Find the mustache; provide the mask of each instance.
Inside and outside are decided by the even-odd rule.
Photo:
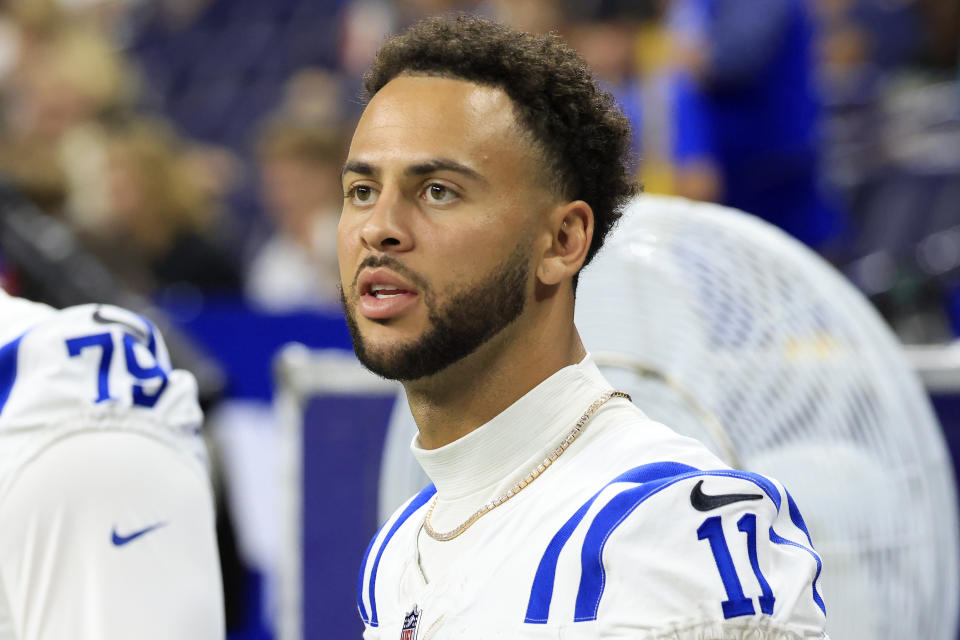
[[[425,293],[429,288],[427,281],[416,272],[409,268],[400,261],[392,256],[388,255],[375,256],[371,255],[364,259],[359,266],[351,285],[355,289],[361,272],[367,268],[377,268],[384,267],[396,272],[408,280],[417,287],[420,291]]]

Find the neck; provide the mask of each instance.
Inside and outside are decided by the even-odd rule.
[[[418,425],[420,445],[426,449],[434,449],[449,444],[485,424],[558,370],[581,361],[586,353],[573,322],[572,303],[568,311],[547,319],[523,316],[472,354],[435,375],[404,384],[412,413]]]

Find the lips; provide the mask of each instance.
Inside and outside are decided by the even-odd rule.
[[[415,304],[418,294],[416,287],[394,272],[381,268],[372,270],[366,270],[362,272],[357,282],[358,291],[360,295],[358,310],[364,317],[375,320],[383,320],[392,318],[401,314]]]

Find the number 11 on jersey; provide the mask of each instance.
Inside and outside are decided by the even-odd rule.
[[[752,599],[745,595],[725,538],[720,515],[705,519],[697,531],[699,540],[708,539],[728,600],[721,602],[725,619],[747,615],[753,615],[755,611]],[[762,613],[773,615],[775,599],[772,589],[760,570],[757,549],[756,514],[745,514],[738,522],[738,529],[747,535],[747,550],[752,569],[762,592],[758,599]]]

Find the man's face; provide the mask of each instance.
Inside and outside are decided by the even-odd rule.
[[[519,317],[534,286],[530,274],[539,213],[551,203],[549,194],[541,187],[531,146],[519,132],[510,100],[501,90],[447,78],[402,76],[391,81],[373,97],[357,127],[343,172],[344,204],[338,230],[338,249],[343,303],[358,357],[373,371],[388,378],[412,380],[438,372],[480,348]]]

